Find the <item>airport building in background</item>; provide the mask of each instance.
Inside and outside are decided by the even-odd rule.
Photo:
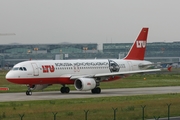
[[[97,49],[99,48],[97,43],[91,43],[73,44],[69,43],[67,44],[8,44],[0,45],[0,68],[9,68],[13,67],[16,63],[27,60],[42,60],[52,59],[50,60],[59,59],[106,59],[104,58],[111,59],[116,59],[123,58],[127,53],[132,45],[132,43],[103,43],[102,47],[104,48],[101,50]],[[180,42],[154,42],[152,43],[147,43],[147,45],[145,59],[154,62],[180,62]]]

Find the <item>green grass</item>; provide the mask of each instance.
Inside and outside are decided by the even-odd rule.
[[[179,116],[180,114],[179,112],[180,106],[179,102],[180,98],[180,94],[167,94],[163,95],[151,95],[133,96],[113,97],[91,98],[78,99],[56,100],[33,101],[17,102],[1,102],[0,105],[0,119],[5,120],[13,119],[14,120],[18,120],[20,119],[19,114],[21,115],[25,114],[24,119],[27,120],[46,120],[53,119],[53,113],[57,113],[57,118],[60,120],[83,120],[85,116],[84,109],[85,111],[89,110],[88,115],[88,120],[113,120],[113,109],[111,108],[117,108],[117,115],[116,113],[117,120],[141,120],[142,118],[142,106],[146,105],[145,110],[145,118],[147,119],[155,117],[153,116],[167,117],[167,104],[171,104],[170,109],[170,115],[173,116]]]

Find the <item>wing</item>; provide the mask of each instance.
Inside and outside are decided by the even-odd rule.
[[[131,71],[119,72],[107,73],[103,73],[92,75],[71,75],[70,79],[72,79],[85,78],[83,77],[90,78],[103,77],[116,76],[120,76],[130,74],[142,73],[153,72],[162,71],[159,69],[150,69],[148,70],[143,70]]]

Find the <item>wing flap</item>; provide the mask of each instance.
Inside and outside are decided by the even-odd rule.
[[[115,76],[129,74],[142,73],[150,72],[154,72],[161,71],[160,69],[151,69],[147,70],[141,70],[133,71],[119,72],[107,73],[95,74],[94,77],[98,77],[111,76]]]

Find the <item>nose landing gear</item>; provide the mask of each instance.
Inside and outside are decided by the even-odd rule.
[[[28,89],[26,92],[26,95],[32,95],[32,91],[31,90],[30,85],[27,85]]]
[[[26,95],[32,95],[32,91],[31,90],[27,90],[26,93]]]

